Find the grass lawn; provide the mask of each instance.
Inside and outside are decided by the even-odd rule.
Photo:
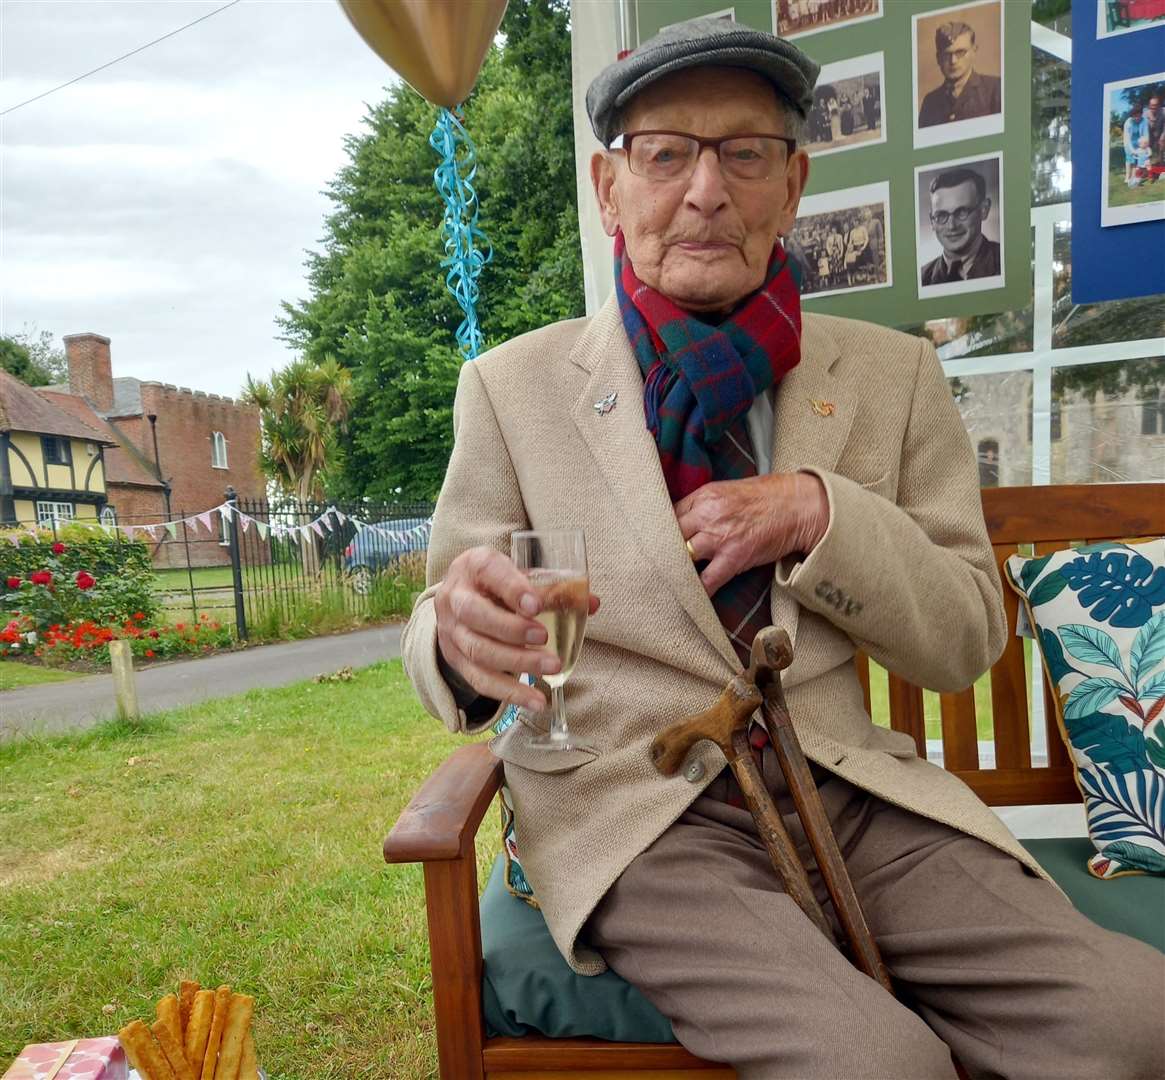
[[[871,711],[874,722],[889,728],[889,705],[888,674],[878,665],[870,661]],[[991,693],[989,673],[985,673],[974,685],[977,734],[980,741],[993,741]],[[942,739],[940,698],[938,694],[930,691],[923,691],[923,700],[927,739]],[[1024,639],[1026,678],[1025,686],[1031,687],[1032,639]]]
[[[60,682],[78,677],[78,673],[66,671],[50,669],[39,666],[8,660],[0,660],[0,691],[29,686]]]
[[[1159,179],[1154,183],[1143,182],[1135,187],[1129,187],[1125,180],[1125,174],[1123,168],[1109,170],[1108,203],[1110,207],[1118,207],[1144,204],[1165,201],[1165,180]]]
[[[421,780],[461,741],[421,712],[397,661],[362,670],[351,683],[305,684],[212,702],[163,714],[136,731],[117,724],[69,737],[0,745],[0,1060],[6,1064],[25,1043],[112,1032],[133,1017],[152,1017],[153,1003],[186,976],[213,986],[224,981],[256,996],[256,1036],[261,1062],[274,1080],[337,1080],[354,1077],[415,1080],[436,1075],[421,867],[389,867],[382,862],[381,840]],[[497,842],[490,815],[482,837]]]

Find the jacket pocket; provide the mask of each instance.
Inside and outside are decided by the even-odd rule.
[[[530,771],[545,774],[558,774],[571,771],[589,763],[598,756],[596,751],[580,749],[560,750],[548,749],[531,745],[531,739],[539,733],[526,722],[522,721],[519,713],[519,720],[489,742],[490,751],[502,761]]]

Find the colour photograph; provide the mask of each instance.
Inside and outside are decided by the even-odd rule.
[[[1001,287],[1004,283],[1003,236],[1003,214],[1001,202],[1002,152],[989,155],[962,159],[916,168],[917,266],[918,295],[920,299]]]
[[[789,38],[806,35],[879,17],[883,14],[883,0],[774,0],[774,22],[778,28],[779,37]]]
[[[823,296],[891,286],[889,183],[883,182],[806,197],[802,200],[797,220],[785,243],[786,250],[800,271],[802,297]]]
[[[1101,145],[1101,227],[1165,219],[1165,71],[1156,74],[1105,84],[1104,89],[1103,129]]]
[[[1165,0],[1097,0],[1097,37],[1102,38],[1129,33],[1158,26],[1165,26]]]
[[[882,90],[884,79],[884,54],[880,52],[845,60],[823,66],[814,91],[814,103],[807,119],[808,133],[803,148],[812,156],[827,154],[863,145],[886,142]]]
[[[912,16],[914,119],[914,147],[923,147],[1003,132],[1003,10],[1001,0],[989,0],[985,3],[965,4]]]

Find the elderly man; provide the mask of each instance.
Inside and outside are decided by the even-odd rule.
[[[929,218],[943,252],[922,267],[920,279],[923,286],[928,286],[996,276],[1001,272],[1001,246],[983,234],[983,225],[989,215],[991,204],[982,175],[974,169],[960,167],[944,171],[935,176],[929,185],[930,203]]]
[[[557,946],[576,972],[594,975],[610,965],[667,1015],[680,1042],[705,1058],[732,1063],[741,1078],[953,1077],[948,1044],[977,1076],[1148,1078],[1161,1062],[1160,957],[1150,947],[1101,931],[1073,910],[992,812],[952,775],[915,757],[910,737],[871,724],[852,662],[855,647],[917,683],[947,691],[965,687],[999,654],[1008,631],[978,495],[974,456],[934,351],[926,342],[871,325],[821,316],[804,318],[779,239],[791,230],[809,167],[797,143],[818,67],[783,39],[705,18],[669,28],[599,75],[586,96],[593,127],[605,149],[592,160],[592,177],[605,230],[615,238],[616,294],[595,317],[556,324],[509,342],[463,368],[455,408],[455,447],[435,513],[428,578],[402,642],[406,667],[425,707],[454,731],[481,732],[509,701],[523,708],[491,747],[505,763],[526,870]],[[700,743],[674,778],[653,768],[649,744],[662,728],[713,703],[764,625],[784,626],[796,644],[785,695],[862,902],[902,1001],[859,973],[783,892],[718,748]],[[544,684],[524,685],[517,673],[553,674],[535,590],[507,557],[511,532],[532,527],[585,529],[594,594],[586,644],[568,685],[571,728],[594,749],[546,750],[532,742],[546,727]],[[770,747],[755,740],[764,776],[807,860],[811,861]]]
[[[918,122],[921,128],[1001,113],[1001,82],[1000,77],[980,74],[974,67],[978,47],[974,29],[963,22],[953,21],[942,24],[936,31],[935,42],[937,63],[944,77],[943,85],[927,93],[921,105]]]

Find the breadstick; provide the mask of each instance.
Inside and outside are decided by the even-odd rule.
[[[151,1025],[150,1029],[169,1062],[176,1080],[197,1080],[185,1057],[181,1040],[169,1019],[159,1018]],[[175,1009],[177,1004],[175,998]]]
[[[223,1034],[219,1058],[214,1080],[238,1080],[244,1038],[249,1031],[253,1013],[254,997],[244,994],[232,994],[230,1008]]]
[[[249,1029],[244,1039],[241,1059],[238,1080],[258,1080],[257,1054],[252,1033]]]
[[[200,983],[192,980],[181,980],[179,996],[178,994],[180,1010],[181,1034],[184,1038],[189,1021],[194,999],[200,988]]]
[[[214,997],[214,1011],[205,1056],[202,1063],[201,1080],[214,1080],[220,1046],[231,998],[231,991],[228,984],[217,987]]]
[[[156,1018],[165,1022],[176,1033],[181,1045],[181,1031],[180,1008],[177,996],[173,994],[169,994],[159,1000],[156,1005]]]
[[[122,1046],[130,1063],[137,1071],[143,1080],[177,1080],[168,1062],[165,1055],[151,1035],[150,1031],[142,1021],[135,1019],[120,1030],[118,1036]]]
[[[212,990],[199,990],[195,996],[190,1015],[185,1031],[184,1046],[185,1055],[196,1077],[200,1077],[213,1017],[215,994]]]

